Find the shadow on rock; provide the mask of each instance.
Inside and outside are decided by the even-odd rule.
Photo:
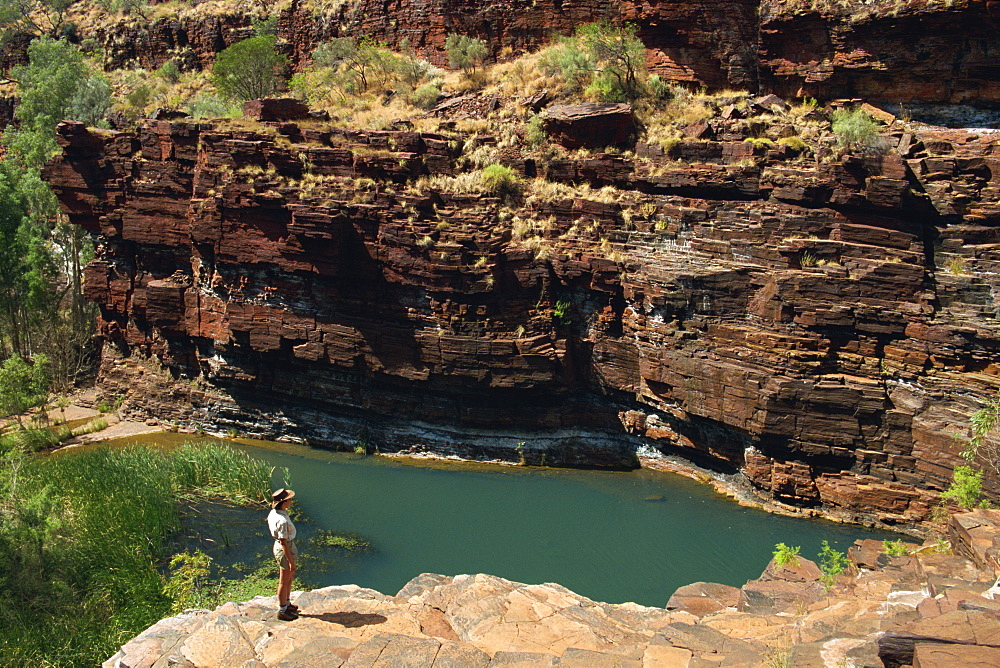
[[[299,616],[303,618],[312,618],[331,623],[339,624],[347,628],[355,628],[369,625],[382,624],[388,620],[385,616],[378,614],[373,614],[350,612],[339,612],[337,613],[324,613],[319,615],[315,615],[300,613]]]

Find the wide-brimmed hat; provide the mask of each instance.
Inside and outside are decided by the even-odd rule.
[[[288,500],[294,497],[296,493],[292,490],[284,489],[280,489],[272,493],[272,506],[276,506],[280,503],[284,501]]]

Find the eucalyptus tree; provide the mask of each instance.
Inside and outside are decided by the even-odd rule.
[[[246,101],[269,96],[276,92],[280,83],[283,79],[283,71],[287,66],[287,58],[275,51],[276,37],[272,35],[262,35],[238,42],[217,54],[212,70],[212,82],[223,97],[231,100]]]
[[[0,46],[4,46],[12,37],[21,34],[36,36],[48,35],[54,37],[60,35],[67,27],[67,11],[76,0],[3,0],[0,4]]]
[[[92,249],[81,229],[68,225],[48,184],[41,179],[41,167],[58,152],[55,127],[60,120],[77,120],[92,125],[101,125],[110,108],[110,87],[101,75],[93,71],[75,45],[43,35],[28,45],[28,64],[14,68],[9,75],[17,84],[21,101],[14,113],[18,123],[7,128],[2,135],[3,159],[0,163],[0,243],[11,256],[0,278],[0,308],[5,316],[0,325],[0,357],[15,352],[28,356],[47,349],[58,362],[60,384],[71,382],[71,370],[79,367],[80,342],[86,340],[92,327],[91,308],[83,303],[81,268]]]

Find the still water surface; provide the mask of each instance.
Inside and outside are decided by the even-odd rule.
[[[366,457],[280,443],[246,442],[232,444],[277,467],[287,467],[299,506],[312,522],[302,528],[306,535],[317,528],[358,533],[372,540],[377,551],[342,563],[332,572],[299,572],[302,578],[315,585],[355,584],[392,595],[415,576],[425,572],[445,574],[487,573],[524,583],[556,582],[591,599],[615,603],[630,601],[661,608],[677,587],[702,580],[738,586],[762,574],[776,542],[802,546],[801,555],[815,560],[822,540],[843,551],[857,538],[894,538],[898,536],[830,522],[778,516],[739,506],[706,486],[678,475],[645,470],[613,472],[526,468]],[[262,513],[259,536],[238,532],[257,554],[268,553],[270,545]],[[127,440],[165,445],[193,439],[189,435],[160,434]],[[284,484],[276,472],[274,486]]]

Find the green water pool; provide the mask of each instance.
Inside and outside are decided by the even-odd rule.
[[[322,528],[361,533],[372,540],[378,550],[329,573],[302,573],[303,577],[322,585],[353,583],[392,595],[418,573],[488,573],[523,583],[556,582],[597,601],[663,606],[677,587],[702,580],[739,586],[761,574],[777,541],[802,547],[801,555],[815,559],[823,539],[842,551],[858,538],[893,538],[897,536],[829,522],[779,516],[740,506],[707,487],[678,475],[645,470],[612,472],[408,462],[279,445],[264,447],[241,446],[278,467],[287,467],[302,510]]]

